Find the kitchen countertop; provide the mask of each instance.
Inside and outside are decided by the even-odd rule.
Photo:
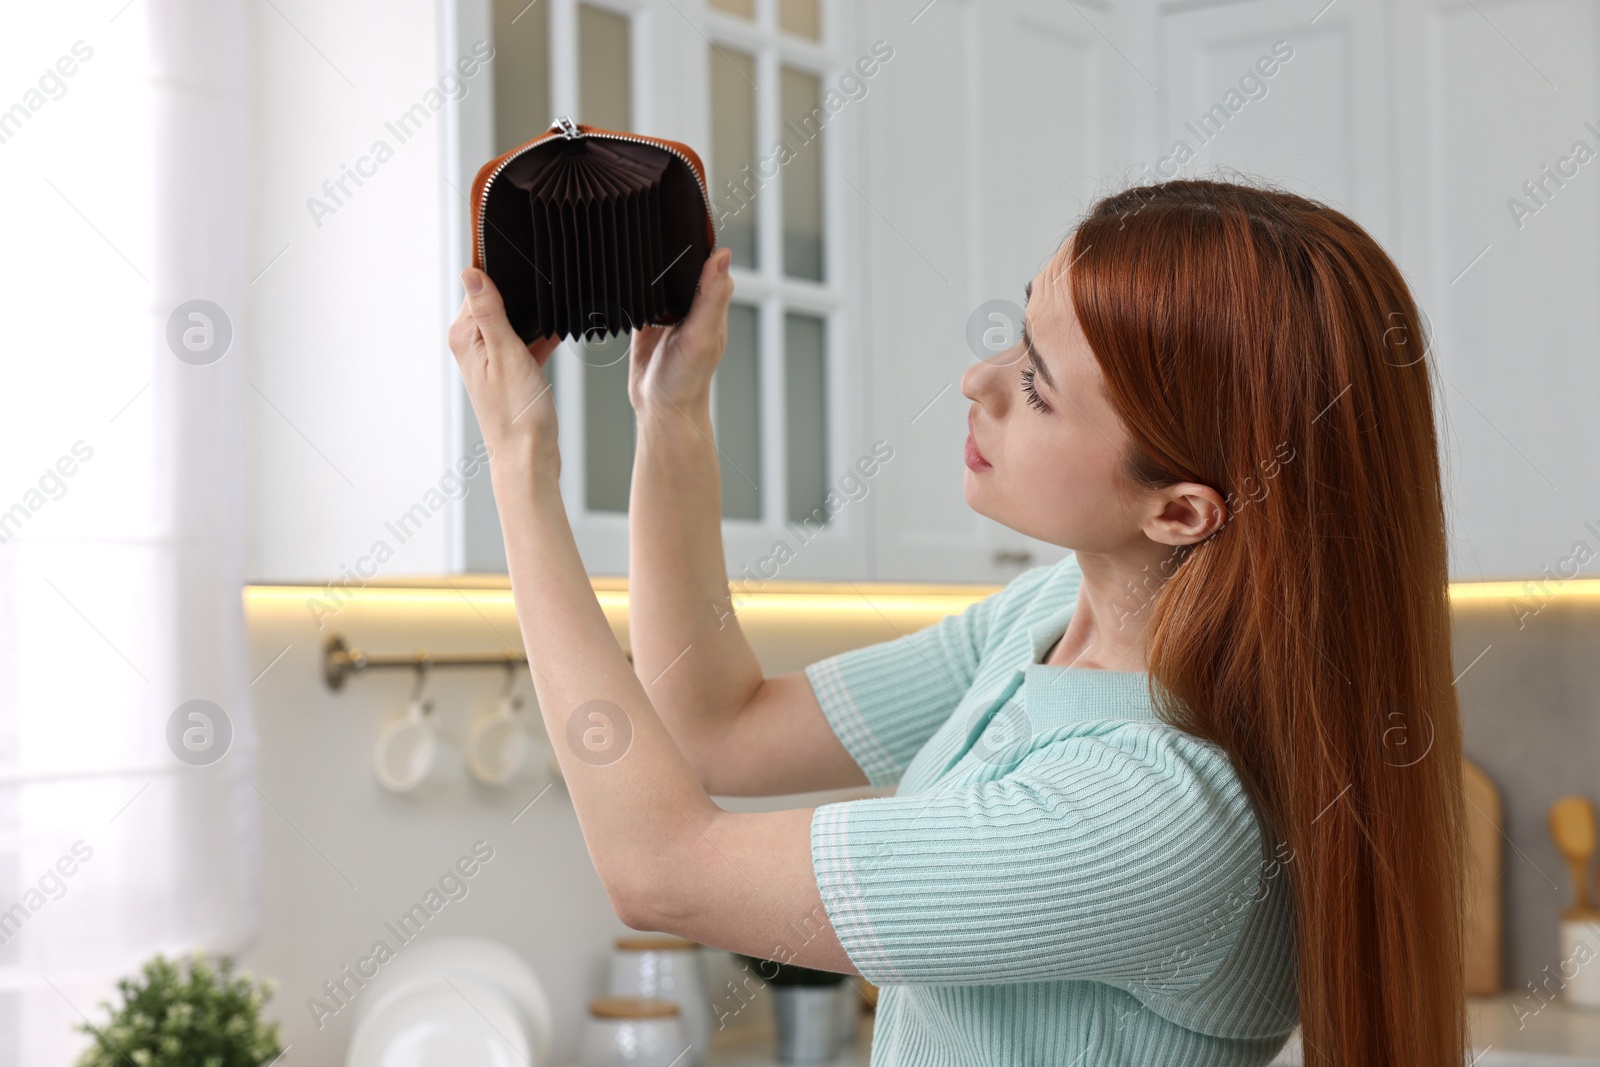
[[[705,1067],[773,1067],[779,1063],[775,1056],[776,1038],[774,1027],[770,1023],[744,1025],[713,1033],[712,1044]],[[857,1040],[832,1060],[815,1067],[868,1067],[874,1020],[873,1014],[864,1013],[858,1022]],[[559,1067],[582,1067],[577,1061],[571,1061]]]
[[[1494,997],[1475,997],[1468,1000],[1475,1047],[1489,1049],[1480,1063],[1482,1067],[1498,1064],[1514,1067],[1546,1065],[1565,1067],[1600,1067],[1600,1009],[1572,1006],[1559,999],[1543,1004],[1529,992],[1505,992]]]
[[[706,1067],[771,1067],[779,1062],[775,1057],[776,1037],[774,1029],[769,1025],[739,1027],[714,1036]],[[840,1054],[820,1067],[868,1067],[875,1016],[865,1012],[858,1021],[856,1041],[842,1050]]]
[[[1600,1067],[1600,1010],[1571,1006],[1558,999],[1543,1005],[1529,993],[1506,992],[1491,997],[1468,997],[1468,1016],[1472,1039],[1472,1067]],[[1273,1065],[1302,1065],[1297,1031]]]
[[[1468,998],[1468,1015],[1472,1033],[1473,1054],[1472,1067],[1600,1067],[1600,1010],[1570,1006],[1559,1000],[1542,1005],[1530,994],[1509,992],[1494,996]],[[775,1035],[770,1025],[740,1027],[715,1034],[706,1067],[771,1067],[778,1063],[774,1054]],[[857,1040],[825,1067],[868,1067],[874,1018],[869,1012],[859,1020]],[[1272,1064],[1298,1067],[1302,1062],[1297,1032]]]

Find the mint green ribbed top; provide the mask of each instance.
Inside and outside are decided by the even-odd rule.
[[[1292,900],[1287,873],[1292,851],[1269,840],[1225,750],[1161,722],[1148,699],[1148,674],[1042,665],[1073,612],[1082,573],[1070,554],[1058,564],[1030,569],[983,601],[918,632],[819,661],[805,670],[830,724],[874,787],[898,786],[894,795],[823,804],[811,820],[812,859],[823,902],[843,946],[861,974],[881,988],[871,1056],[872,1067],[1241,1067],[1269,1063],[1298,1021]]]

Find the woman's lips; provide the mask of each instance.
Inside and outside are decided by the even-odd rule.
[[[970,430],[965,442],[965,462],[967,467],[975,472],[981,472],[991,470],[992,466],[982,455],[979,451]]]

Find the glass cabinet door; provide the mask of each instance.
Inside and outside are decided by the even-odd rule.
[[[824,542],[842,526],[840,511],[848,499],[833,489],[860,449],[847,446],[859,436],[844,431],[849,417],[840,401],[839,342],[848,312],[833,264],[843,260],[828,238],[843,231],[838,212],[843,141],[835,119],[841,97],[825,108],[825,86],[837,80],[841,62],[835,42],[848,35],[828,22],[834,7],[817,0],[709,0],[704,43],[709,101],[709,163],[720,241],[732,247],[735,290],[728,347],[714,383],[714,421],[721,450],[726,541],[748,540],[751,551]],[[774,569],[769,565],[752,571],[764,579]]]
[[[719,245],[731,247],[736,290],[729,313],[728,343],[712,384],[712,416],[720,467],[724,529],[730,575],[771,571],[761,563],[780,540],[796,551],[780,577],[865,577],[865,504],[836,490],[839,482],[870,449],[863,441],[864,381],[844,381],[838,369],[850,311],[841,297],[838,198],[845,140],[823,98],[847,65],[830,45],[832,4],[820,0],[552,0],[475,0],[487,6],[495,51],[491,158],[543,132],[560,113],[583,123],[682,139],[696,149],[706,166]],[[636,433],[627,387],[629,335],[564,342],[547,366],[561,422],[563,494],[591,574],[626,572],[626,515]],[[470,571],[504,571],[506,559],[486,475],[463,501],[462,567]],[[481,440],[463,395],[462,452]]]
[[[586,512],[626,514],[634,446],[634,418],[627,394],[628,334],[568,342],[581,368],[581,393],[583,433],[582,457],[584,508]],[[578,108],[575,114],[583,123],[613,130],[635,130],[632,102],[633,20],[630,15],[581,2],[577,4]],[[573,401],[569,390],[556,393],[570,407]],[[569,365],[572,360],[556,360]]]

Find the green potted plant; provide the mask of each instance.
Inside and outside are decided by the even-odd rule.
[[[247,973],[236,977],[234,960],[223,956],[214,970],[201,952],[194,953],[185,969],[159,954],[144,964],[141,978],[123,978],[117,983],[123,1000],[120,1008],[101,1001],[111,1018],[101,1026],[80,1022],[76,1028],[93,1036],[93,1041],[77,1061],[77,1067],[238,1067],[265,1067],[283,1054],[280,1024],[262,1020],[261,1008],[276,987],[270,979],[257,984]]]

